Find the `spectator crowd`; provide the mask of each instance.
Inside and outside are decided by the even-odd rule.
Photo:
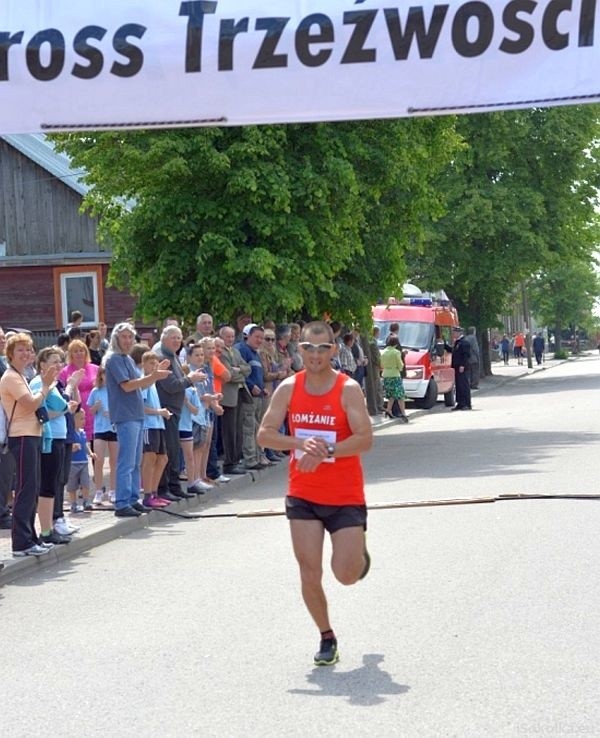
[[[215,323],[210,313],[199,314],[192,334],[185,336],[176,318],[165,319],[157,343],[142,341],[131,318],[116,324],[109,335],[105,323],[87,332],[81,327],[82,313],[73,312],[71,322],[53,345],[36,352],[30,333],[0,330],[0,411],[4,437],[0,457],[0,528],[11,528],[13,556],[43,556],[54,546],[67,544],[78,530],[74,515],[112,507],[116,517],[134,517],[181,499],[195,497],[230,481],[232,476],[278,464],[286,457],[283,453],[259,446],[256,438],[260,421],[278,384],[304,367],[299,343],[302,323],[278,324],[268,319],[259,325],[243,314],[234,325]],[[376,339],[364,346],[358,331],[343,332],[339,323],[332,323],[338,349],[334,367],[354,377],[362,387],[369,364],[379,374],[382,370]],[[403,400],[400,359],[394,363],[393,399]],[[378,392],[378,411],[384,412],[383,391]]]

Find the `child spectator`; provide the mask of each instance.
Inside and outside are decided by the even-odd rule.
[[[170,501],[160,498],[157,493],[158,485],[168,460],[166,444],[164,418],[171,418],[171,412],[167,409],[161,407],[155,384],[141,390],[144,403],[143,449],[141,473],[144,492],[143,505],[149,508],[160,508],[169,505]],[[153,351],[146,351],[141,358],[141,364],[144,375],[150,375],[158,368],[159,358]]]
[[[186,475],[189,481],[187,489],[189,493],[196,494],[203,494],[212,485],[204,484],[200,478],[200,471],[199,464],[197,467],[196,460],[200,461],[200,455],[194,455],[194,446],[193,431],[194,425],[193,418],[201,413],[201,405],[196,388],[197,387],[193,386],[185,389],[185,397],[179,423],[179,437],[185,464]]]
[[[203,345],[195,344],[188,353],[189,368],[193,370],[203,368],[206,373],[206,379],[195,384],[193,388],[195,395],[186,392],[186,405],[193,406],[195,410],[190,410],[192,423],[192,441],[194,464],[194,475],[190,491],[196,494],[201,494],[208,490],[213,489],[214,485],[207,477],[207,468],[210,451],[212,432],[212,416],[209,409],[213,403],[213,395],[209,390],[209,382],[208,369],[205,365],[205,355]]]
[[[71,513],[89,512],[93,510],[93,505],[90,499],[90,480],[88,464],[88,457],[95,457],[88,445],[85,430],[85,412],[81,409],[74,414],[75,430],[75,440],[73,448],[69,478],[67,484],[67,490],[71,504]],[[81,504],[78,500],[78,490],[81,490]]]
[[[88,398],[88,408],[94,419],[94,451],[95,455],[94,466],[94,479],[95,493],[93,501],[93,505],[99,505],[107,499],[104,483],[104,461],[107,451],[109,459],[109,484],[108,501],[114,503],[115,496],[116,468],[118,449],[117,435],[110,420],[108,405],[108,393],[105,383],[105,371],[104,367],[99,367],[94,386]]]

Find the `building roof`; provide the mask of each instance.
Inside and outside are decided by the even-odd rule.
[[[56,151],[52,142],[44,134],[24,134],[22,135],[7,135],[1,136],[8,144],[60,180],[66,185],[83,196],[89,191],[90,187],[81,180],[86,172],[82,169],[76,169],[72,167],[69,157]]]

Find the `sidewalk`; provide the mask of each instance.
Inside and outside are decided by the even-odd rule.
[[[138,518],[128,519],[115,518],[113,511],[108,509],[73,515],[65,513],[66,520],[81,528],[69,545],[55,546],[48,554],[40,558],[31,557],[20,559],[12,558],[10,530],[0,530],[0,560],[5,566],[0,572],[0,586],[26,575],[54,566],[85,551],[143,528],[163,522],[178,520],[163,513],[153,511]],[[233,477],[229,483],[213,490],[202,496],[172,504],[171,508],[179,512],[207,510],[213,505],[218,504],[225,491],[229,495],[236,490],[240,491],[257,482],[265,475],[271,473],[273,468]],[[508,366],[496,363],[492,365],[493,376],[481,378],[480,388],[475,396],[489,392],[505,384],[528,374],[546,370],[565,362],[551,358],[542,365],[529,370],[526,365],[518,366],[515,361]],[[374,428],[381,428],[400,423],[396,420],[379,415],[372,418]],[[409,402],[406,415],[411,419],[427,414],[428,410],[411,407]],[[400,426],[410,430],[410,424]]]

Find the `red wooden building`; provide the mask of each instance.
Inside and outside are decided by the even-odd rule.
[[[4,327],[21,327],[35,332],[60,331],[67,325],[72,310],[80,310],[84,316],[84,327],[92,327],[103,321],[110,326],[134,314],[135,298],[105,285],[111,257],[111,252],[97,242],[97,220],[79,211],[87,188],[81,180],[82,172],[73,169],[67,157],[54,151],[52,144],[43,135],[0,136],[0,325]]]

